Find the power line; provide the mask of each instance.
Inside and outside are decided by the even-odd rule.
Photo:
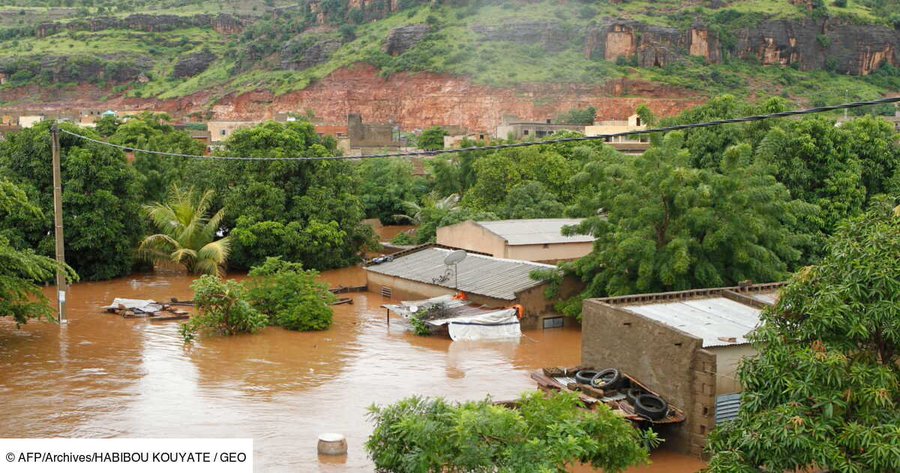
[[[698,128],[703,128],[730,124],[754,122],[771,119],[820,113],[837,110],[900,102],[900,96],[869,101],[849,103],[751,116],[698,123],[677,125],[652,129],[640,130],[592,136],[550,139],[545,141],[515,143],[450,149],[446,150],[422,151],[365,155],[361,156],[326,157],[311,156],[307,157],[252,157],[208,156],[145,150],[94,139],[63,129],[60,132],[94,143],[120,149],[127,152],[143,153],[160,156],[190,159],[245,161],[305,161],[350,160],[417,157],[422,157],[483,151],[497,151],[505,149],[589,141],[604,141],[611,138],[659,133]]]

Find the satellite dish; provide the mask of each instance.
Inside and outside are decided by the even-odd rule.
[[[464,250],[455,250],[445,257],[444,262],[445,265],[454,265],[459,263],[466,258],[467,254]]]
[[[409,311],[412,313],[414,313],[418,312],[419,308],[418,306],[414,305],[413,305],[409,307]]]

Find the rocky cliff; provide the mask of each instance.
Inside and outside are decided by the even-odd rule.
[[[66,22],[49,22],[39,25],[35,30],[35,36],[42,38],[64,31],[100,31],[110,29],[121,29],[148,32],[162,32],[194,27],[209,28],[223,34],[232,34],[241,32],[246,24],[250,19],[224,14],[213,15],[203,14],[190,16],[168,15],[133,14],[126,17],[95,17],[88,19],[77,19]]]
[[[599,86],[567,84],[534,84],[511,88],[499,88],[476,85],[468,79],[428,73],[414,74],[404,73],[385,78],[372,66],[359,65],[340,70],[305,90],[278,96],[266,90],[226,96],[210,108],[211,91],[171,100],[124,98],[106,99],[108,91],[85,85],[75,90],[53,89],[36,87],[0,90],[0,100],[11,103],[31,101],[20,110],[64,113],[74,109],[109,108],[120,110],[143,110],[167,112],[176,118],[190,116],[194,119],[253,120],[272,118],[279,113],[313,110],[318,120],[330,123],[346,123],[348,113],[359,113],[367,123],[397,123],[404,130],[421,129],[432,125],[459,126],[475,131],[494,132],[505,116],[515,116],[524,120],[545,120],[576,107],[596,106],[599,116],[611,119],[626,119],[639,105],[646,104],[660,117],[670,116],[706,101],[704,96],[675,88],[644,82],[618,80]]]
[[[601,24],[589,27],[585,34],[584,50],[586,57],[615,61],[623,58],[643,67],[663,67],[686,56],[700,56],[713,63],[721,62],[723,55],[754,60],[764,65],[794,66],[802,70],[826,69],[845,74],[866,75],[876,70],[883,64],[899,65],[900,61],[897,50],[900,43],[900,31],[877,25],[859,25],[825,19],[763,21],[758,25],[729,32],[731,46],[724,46],[716,35],[700,23],[682,31],[672,28],[652,26],[629,20],[607,20]]]

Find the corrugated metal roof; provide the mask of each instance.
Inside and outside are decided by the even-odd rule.
[[[520,220],[478,221],[477,224],[506,240],[509,245],[519,245],[565,243],[592,242],[595,238],[590,235],[579,235],[565,236],[560,232],[564,226],[576,225],[581,223],[582,219],[522,219]]]
[[[729,346],[749,343],[745,336],[758,326],[759,322],[760,309],[723,297],[711,297],[676,301],[624,306],[622,308],[678,329],[703,340],[703,347]],[[734,338],[734,342],[728,341]]]
[[[518,292],[538,286],[544,282],[534,280],[529,277],[530,272],[537,269],[555,268],[555,266],[524,261],[512,260],[469,254],[458,266],[458,291],[506,300],[514,300]],[[444,260],[452,251],[440,248],[426,248],[397,258],[392,261],[366,267],[367,271],[435,285],[453,289],[454,281],[453,268],[445,265]],[[449,273],[449,277],[444,280],[439,279],[444,275]]]

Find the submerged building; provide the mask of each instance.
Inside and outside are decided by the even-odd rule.
[[[555,270],[556,266],[526,261],[495,258],[488,255],[469,253],[465,259],[454,265],[447,265],[445,260],[455,249],[432,245],[427,245],[391,255],[387,261],[366,266],[368,290],[396,300],[416,300],[462,292],[474,303],[491,308],[501,308],[519,304],[525,308],[525,316],[522,321],[523,328],[560,325],[564,322],[561,317],[552,312],[554,301],[549,299],[545,293],[548,282],[531,278],[532,271],[541,270]],[[579,287],[577,281],[567,278],[561,284],[560,297],[568,297],[575,294]]]
[[[760,312],[766,307],[775,303],[783,282],[757,285],[592,299],[584,301],[582,324],[582,364],[600,369],[617,368],[634,377],[684,411],[687,421],[663,433],[668,445],[684,453],[700,454],[706,444],[706,437],[717,424],[735,418],[740,405],[741,386],[736,372],[742,358],[756,353],[745,337],[760,324]]]

